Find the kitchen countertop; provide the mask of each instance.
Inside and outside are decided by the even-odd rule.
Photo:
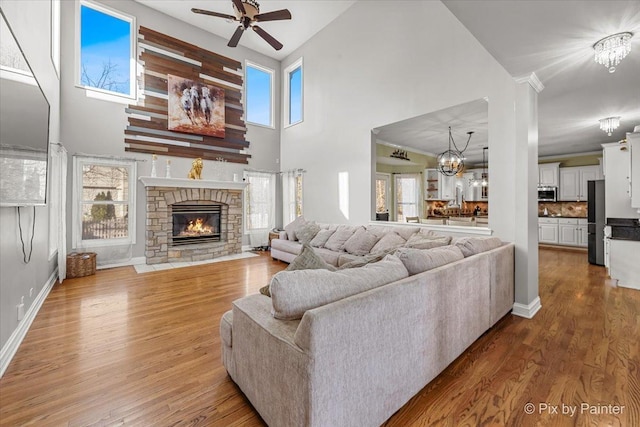
[[[537,217],[542,218],[555,218],[574,219],[584,219],[588,218],[586,216],[582,217],[568,216],[555,215],[555,216],[550,215],[544,216],[546,215],[540,215]]]

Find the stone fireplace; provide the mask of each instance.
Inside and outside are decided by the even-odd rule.
[[[146,214],[145,255],[147,264],[154,264],[172,262],[200,261],[241,252],[242,238],[243,191],[245,183],[147,177],[141,177],[140,181],[145,185],[146,195]]]

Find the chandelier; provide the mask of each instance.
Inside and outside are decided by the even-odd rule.
[[[606,37],[595,43],[593,47],[595,51],[595,61],[598,63],[607,67],[610,73],[614,72],[616,66],[630,53],[630,39],[632,38],[633,34],[629,32],[623,32]]]
[[[619,127],[620,121],[620,117],[618,116],[616,117],[612,117],[604,118],[599,120],[600,125],[600,129],[608,134],[608,136],[611,136],[613,131]]]
[[[469,135],[464,149],[460,151],[457,147],[451,133],[451,128],[449,125],[448,132],[449,136],[448,149],[437,156],[437,160],[438,164],[437,168],[440,173],[447,176],[453,176],[463,171],[464,167],[464,163],[463,152],[467,149],[471,136],[475,132],[471,131],[466,133]],[[455,149],[456,150],[452,150],[452,144]]]

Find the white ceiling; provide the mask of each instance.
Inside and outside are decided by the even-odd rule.
[[[261,14],[282,9],[288,9],[292,15],[292,20],[263,22],[260,26],[285,46],[279,51],[275,50],[253,31],[244,34],[238,44],[278,60],[282,60],[303,44],[352,5],[357,0],[291,0],[287,1],[269,0],[258,0]],[[191,12],[191,8],[197,8],[231,15],[235,15],[231,0],[134,0],[140,3],[226,39],[230,39],[239,24],[232,22],[228,22],[223,18],[201,15]]]
[[[535,72],[546,88],[539,94],[539,156],[545,156],[601,150],[600,143],[619,141],[640,122],[640,1],[599,1],[591,0],[575,1],[485,0],[481,1],[461,0],[444,0],[444,4],[513,77],[518,77]],[[604,37],[623,31],[633,32],[631,52],[620,64],[611,75],[605,67],[594,61],[593,44]],[[599,129],[598,119],[610,116],[621,116],[621,127],[609,137]]]
[[[601,149],[600,143],[619,141],[640,122],[640,0],[586,0],[557,1],[545,0],[443,0],[446,6],[513,77],[520,77],[535,72],[546,88],[539,94],[539,156],[545,156],[589,152]],[[279,60],[283,59],[350,7],[357,0],[295,0],[283,1],[261,0],[260,5],[262,13],[287,8],[292,13],[292,21],[265,22],[262,27],[285,45],[281,51],[275,51],[255,33],[250,33],[243,36],[239,44]],[[225,38],[230,38],[237,26],[220,18],[197,15],[189,10],[194,7],[233,15],[232,0],[135,0],[141,3]],[[613,74],[593,60],[593,44],[601,38],[622,31],[633,31],[632,50]],[[609,137],[599,129],[598,119],[610,116],[621,116],[621,127]],[[453,123],[455,142],[466,140],[462,123]],[[471,144],[481,142],[479,134],[473,135]],[[423,145],[422,151],[443,151],[438,148],[433,150]],[[446,125],[444,138],[437,147],[446,145]],[[416,130],[407,129],[403,134],[407,135]]]

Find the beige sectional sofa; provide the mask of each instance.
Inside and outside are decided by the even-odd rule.
[[[459,245],[427,250],[403,249],[377,263],[342,273],[322,270],[286,271],[275,274],[271,284],[272,298],[259,294],[247,296],[234,302],[231,311],[225,313],[221,321],[222,357],[226,370],[269,426],[379,426],[441,372],[480,336],[511,310],[514,300],[514,245],[506,243],[492,249],[473,239]],[[413,275],[425,262],[434,268]],[[363,276],[353,283],[349,276]]]
[[[426,228],[417,226],[383,226],[379,225],[359,226],[328,224],[317,224],[320,231],[314,238],[309,241],[315,252],[319,255],[330,265],[339,266],[361,258],[366,254],[384,251],[400,246],[425,249],[425,241],[419,237],[427,235],[427,240],[436,240],[435,237],[440,237],[445,240],[439,243],[443,245],[448,244],[451,239],[446,236],[437,236]],[[271,241],[271,257],[289,263],[302,251],[302,244],[295,232],[286,230],[279,233],[279,238]],[[321,238],[322,232],[329,235],[327,241]],[[374,236],[373,239],[367,239],[368,235]]]

